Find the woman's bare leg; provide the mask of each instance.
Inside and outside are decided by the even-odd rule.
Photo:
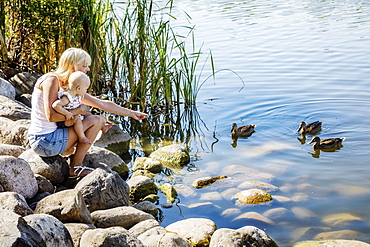
[[[75,171],[74,167],[81,166],[84,158],[87,152],[91,145],[92,144],[82,144],[78,142],[78,137],[76,133],[73,128],[68,128],[68,140],[66,150],[69,150],[77,144],[75,154],[72,161],[70,165],[70,170],[69,172],[70,176],[77,175],[73,172]],[[89,140],[94,141],[98,133],[102,127],[105,123],[105,117],[98,115],[92,115],[88,116],[82,121],[86,136]],[[85,170],[81,173],[81,177],[82,176],[86,175],[92,171],[89,170]]]

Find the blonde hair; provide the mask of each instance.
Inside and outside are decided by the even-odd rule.
[[[83,63],[85,65],[90,66],[91,62],[91,58],[89,54],[85,51],[83,49],[77,48],[69,48],[63,52],[59,60],[58,66],[55,72],[54,72],[58,77],[61,83],[61,87],[67,87],[68,85],[68,79],[70,75],[75,71],[71,70],[78,65]]]

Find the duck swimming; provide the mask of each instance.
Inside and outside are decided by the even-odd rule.
[[[233,137],[239,137],[248,136],[252,134],[253,133],[256,126],[257,125],[250,124],[252,125],[247,125],[238,127],[236,123],[233,123],[232,126],[231,132]]]
[[[322,122],[320,121],[316,121],[312,123],[308,124],[302,121],[297,131],[301,133],[302,134],[311,134],[316,133],[321,130],[322,124]]]
[[[345,139],[344,137],[342,138],[331,138],[320,140],[320,137],[316,136],[312,138],[312,140],[307,144],[315,143],[312,147],[315,149],[327,149],[340,147],[342,145],[342,141],[346,140]]]

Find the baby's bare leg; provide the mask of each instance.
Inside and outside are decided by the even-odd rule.
[[[75,116],[74,119],[75,120],[74,129],[79,139],[79,142],[83,144],[92,144],[92,143],[86,136],[84,132],[84,130],[81,118],[79,116]]]

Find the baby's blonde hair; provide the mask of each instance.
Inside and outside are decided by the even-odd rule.
[[[74,72],[72,70],[73,66],[76,66],[81,63],[85,65],[90,66],[91,62],[91,58],[89,54],[85,51],[83,49],[77,48],[69,48],[63,52],[59,60],[58,66],[55,72],[54,72],[58,77],[61,82],[63,88],[68,86],[68,80],[69,76]]]

